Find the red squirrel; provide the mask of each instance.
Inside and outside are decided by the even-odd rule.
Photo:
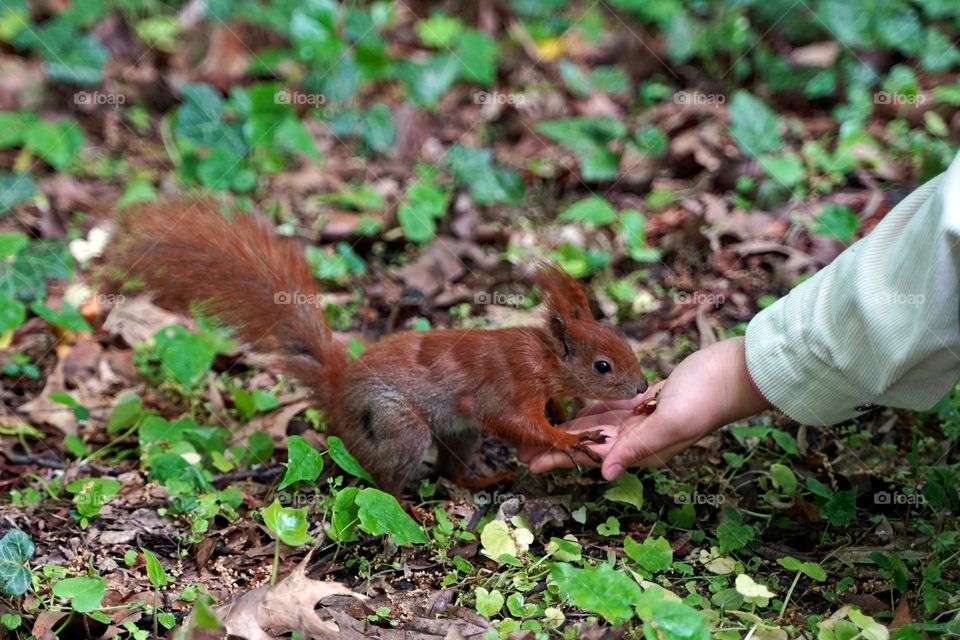
[[[491,329],[409,331],[393,334],[373,344],[352,362],[325,322],[317,281],[295,240],[276,236],[268,222],[237,212],[230,221],[208,200],[148,205],[133,217],[117,262],[131,276],[139,278],[161,305],[183,310],[195,303],[258,351],[275,354],[279,370],[310,388],[329,421],[328,431],[340,437],[381,488],[398,496],[415,474],[431,440],[438,444],[438,473],[468,488],[480,489],[496,482],[497,478],[472,478],[466,463],[482,431],[515,444],[552,447],[572,455],[577,450],[599,462],[599,456],[586,444],[605,441],[601,431],[573,434],[551,425],[545,417],[545,405],[560,396],[601,399],[628,399],[645,390],[648,384],[628,343],[593,318],[583,288],[559,268],[545,264],[536,274],[547,312],[544,326]]]

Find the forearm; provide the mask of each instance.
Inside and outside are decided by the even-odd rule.
[[[846,250],[834,262],[760,314],[749,325],[746,336],[746,363],[756,386],[771,403],[801,423],[830,424],[855,416],[866,403],[925,410],[943,396],[960,374],[960,291],[960,248],[960,160],[955,160],[946,174],[924,185],[897,206],[871,234]]]

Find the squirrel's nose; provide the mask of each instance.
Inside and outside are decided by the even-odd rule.
[[[641,380],[641,381],[637,389],[637,395],[638,395],[646,391],[648,387],[648,384],[646,380]]]

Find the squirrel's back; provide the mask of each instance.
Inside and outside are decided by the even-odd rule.
[[[185,311],[193,303],[225,325],[234,329],[237,337],[259,351],[279,354],[277,368],[312,388],[322,409],[332,407],[347,362],[343,347],[335,341],[324,320],[320,294],[306,259],[294,240],[277,236],[268,223],[237,211],[230,220],[210,200],[183,200],[144,205],[125,221],[121,234],[121,256],[115,261],[124,273],[121,278],[135,277],[143,281],[146,289],[153,293],[160,304]]]

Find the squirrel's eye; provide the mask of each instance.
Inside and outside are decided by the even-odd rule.
[[[602,374],[612,373],[612,366],[608,361],[604,360],[596,360],[593,365],[596,372]]]

